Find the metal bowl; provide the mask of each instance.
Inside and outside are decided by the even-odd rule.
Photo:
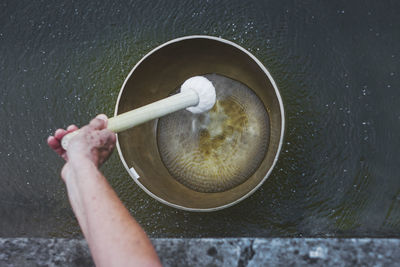
[[[272,77],[260,61],[245,49],[234,43],[223,39],[209,36],[188,36],[169,41],[152,50],[136,64],[124,82],[118,97],[115,110],[115,116],[166,97],[174,90],[178,88],[184,81],[193,76],[214,73],[222,75],[241,82],[253,90],[262,101],[269,116],[270,138],[266,154],[258,169],[243,183],[229,190],[215,193],[204,193],[195,191],[179,183],[171,176],[161,160],[157,145],[157,119],[118,134],[117,139],[117,149],[122,162],[134,181],[150,196],[165,204],[180,209],[192,211],[214,211],[234,205],[252,194],[268,177],[277,161],[281,149],[284,133],[285,123],[283,103],[277,87]]]

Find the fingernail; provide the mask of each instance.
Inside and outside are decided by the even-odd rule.
[[[96,118],[101,119],[105,121],[109,120],[108,119],[108,117],[104,114],[100,114],[96,116]]]

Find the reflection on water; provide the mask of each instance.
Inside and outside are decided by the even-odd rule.
[[[56,127],[65,126],[72,122],[82,125],[97,113],[112,114],[118,92],[129,71],[144,54],[163,42],[183,35],[208,34],[229,39],[248,49],[266,65],[277,83],[285,105],[287,124],[285,142],[278,164],[267,182],[250,198],[231,208],[213,213],[199,214],[180,211],[164,206],[144,194],[130,179],[115,153],[102,170],[132,213],[152,236],[191,237],[204,236],[399,236],[400,224],[399,136],[400,130],[399,85],[400,54],[397,45],[400,41],[398,13],[400,6],[398,2],[368,1],[361,6],[348,1],[319,2],[315,1],[233,1],[136,1],[128,4],[105,1],[98,3],[82,1],[73,3],[6,1],[0,2],[0,118],[2,125],[0,132],[0,215],[1,236],[59,236],[70,237],[80,235],[79,229],[65,196],[65,190],[58,175],[62,162],[45,146],[45,139]]]
[[[199,114],[194,114],[186,110],[179,111],[159,119],[157,125],[157,144],[161,159],[169,173],[179,182],[195,191],[204,192],[222,192],[233,188],[245,182],[259,167],[266,154],[269,137],[269,118],[263,103],[253,91],[242,83],[224,76],[215,74],[203,75],[212,82],[216,92],[216,102],[210,111]]]

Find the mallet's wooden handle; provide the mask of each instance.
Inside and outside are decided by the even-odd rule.
[[[139,108],[119,115],[111,118],[109,118],[107,128],[112,131],[116,133],[123,131],[143,123],[169,114],[185,108],[198,105],[199,101],[199,97],[197,93],[193,90],[188,90],[155,102]],[[64,136],[62,140],[62,148],[67,149],[69,141],[72,138],[80,131],[78,130]]]

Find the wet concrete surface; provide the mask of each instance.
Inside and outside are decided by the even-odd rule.
[[[132,214],[152,237],[400,237],[400,166],[399,162],[400,132],[400,66],[399,1],[294,1],[256,0],[186,1],[22,1],[3,0],[0,7],[0,237],[59,237],[76,238],[82,236],[67,199],[64,184],[58,176],[63,162],[46,146],[46,137],[58,128],[74,123],[82,126],[98,113],[112,114],[121,85],[133,66],[151,49],[174,38],[196,34],[219,36],[239,44],[252,53],[267,67],[281,92],[285,108],[287,125],[284,145],[278,162],[270,177],[256,193],[238,205],[219,212],[201,214],[179,211],[153,200],[134,184],[115,153],[101,169]]]

